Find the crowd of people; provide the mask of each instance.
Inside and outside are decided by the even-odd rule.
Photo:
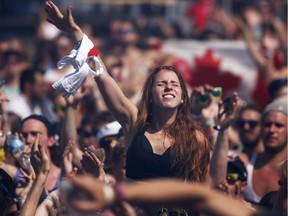
[[[140,16],[136,21],[115,19],[110,25],[105,35],[95,34],[90,23],[79,23],[73,18],[71,5],[63,12],[55,2],[47,1],[42,5],[45,10],[38,27],[37,40],[33,49],[27,50],[17,37],[5,38],[0,41],[0,65],[1,77],[0,102],[0,215],[102,215],[106,216],[121,215],[171,216],[178,215],[287,215],[287,27],[279,17],[281,1],[269,2],[260,0],[257,8],[249,5],[237,9],[237,17],[230,14],[213,1],[201,0],[193,2],[181,18],[181,22],[191,24],[190,28],[169,23],[162,17],[153,17],[152,21]],[[177,55],[161,51],[161,41],[172,38],[191,38],[199,40],[244,40],[252,60],[258,67],[269,97],[264,106],[246,99],[237,92],[227,93],[224,88],[209,83],[197,86],[193,82],[192,70],[183,72]]]

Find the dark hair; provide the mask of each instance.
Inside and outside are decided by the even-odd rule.
[[[22,120],[21,127],[22,127],[25,122],[30,119],[34,119],[39,121],[43,123],[45,126],[47,130],[47,133],[49,137],[55,135],[54,128],[53,130],[53,125],[49,122],[47,118],[42,115],[33,114],[29,116]]]
[[[261,199],[259,203],[259,205],[269,209],[272,210],[275,202],[277,198],[277,195],[278,191],[272,191],[267,193],[261,198]]]
[[[25,90],[25,84],[28,83],[32,85],[35,83],[35,75],[38,74],[44,74],[44,71],[42,69],[34,68],[31,68],[24,70],[21,75],[20,82],[20,90],[23,94]]]
[[[275,99],[275,96],[276,98],[278,92],[281,88],[286,87],[288,86],[287,79],[288,78],[283,78],[281,79],[276,79],[272,81],[271,82],[268,87],[268,90],[269,96],[271,100]]]
[[[4,169],[0,168],[0,182],[3,186],[4,188],[5,186],[5,192],[9,192],[7,193],[13,195],[15,191],[14,182],[12,178]]]
[[[245,106],[241,108],[240,109],[238,113],[238,116],[241,116],[242,115],[244,111],[248,110],[252,110],[257,112],[261,114],[262,114],[263,111],[261,107],[256,104],[249,103],[251,104],[248,104]]]
[[[8,215],[4,213],[6,213],[9,207],[10,207],[14,197],[15,189],[14,183],[12,178],[4,169],[0,168],[0,190],[2,195],[3,193],[3,197],[1,194],[0,199],[0,204],[1,202],[0,209],[1,215]]]

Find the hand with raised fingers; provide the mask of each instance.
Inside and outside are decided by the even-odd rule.
[[[34,175],[35,174],[31,173],[28,175],[21,167],[20,169],[21,175],[18,177],[24,180],[25,179],[26,184],[22,184],[20,183],[18,184],[16,189],[15,190],[15,194],[19,199],[26,198],[33,184],[34,180]],[[20,200],[24,202],[26,200]]]
[[[35,172],[36,176],[37,177],[41,175],[43,175],[46,179],[50,170],[50,163],[47,155],[45,151],[45,149],[40,143],[41,138],[39,133],[38,133],[36,138],[32,147],[31,156],[31,163]]]
[[[85,171],[90,174],[98,178],[99,181],[105,182],[106,178],[106,174],[104,170],[104,163],[101,162],[93,152],[89,151],[84,151],[82,160],[81,161],[82,166]]]
[[[217,118],[218,125],[222,130],[226,129],[230,126],[237,116],[237,114],[241,106],[240,99],[238,93],[234,92],[232,96],[227,98],[223,101],[219,103],[218,120]]]
[[[72,35],[76,41],[80,41],[83,37],[83,33],[80,28],[74,21],[72,14],[72,6],[69,6],[67,9],[67,14],[68,15],[64,16],[56,5],[51,1],[46,1],[45,4],[45,9],[47,16],[48,16],[47,21],[54,25],[59,29],[67,33]]]

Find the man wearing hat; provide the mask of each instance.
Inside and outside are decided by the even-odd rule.
[[[253,202],[258,203],[263,196],[269,192],[279,190],[278,180],[280,180],[279,169],[281,162],[287,159],[287,98],[288,97],[284,96],[268,104],[263,113],[262,120],[262,137],[265,148],[264,152],[259,154],[255,154],[252,158],[247,167],[248,175],[247,182],[247,186],[244,195],[245,199]]]
[[[105,168],[107,172],[110,168],[111,162],[112,150],[115,146],[117,144],[117,140],[118,136],[121,131],[121,126],[118,121],[114,121],[106,124],[102,127],[99,130],[96,136],[96,138],[99,144],[99,146],[105,150],[105,156],[106,154],[105,163]]]

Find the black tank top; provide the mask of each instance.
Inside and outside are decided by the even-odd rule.
[[[131,179],[138,180],[142,180],[152,178],[175,177],[175,174],[171,168],[171,164],[170,147],[161,155],[155,154],[149,141],[144,134],[145,131],[142,131],[136,135],[136,136],[129,147],[127,152],[126,167],[126,176]]]

